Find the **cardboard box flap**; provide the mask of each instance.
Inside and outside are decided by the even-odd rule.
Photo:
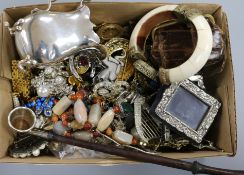
[[[3,70],[2,63],[3,61],[2,62],[3,56],[3,48],[2,50],[3,44],[3,38],[2,40],[3,36],[3,14],[1,10],[0,15],[0,77],[1,77],[5,76],[3,74]]]
[[[124,24],[130,20],[135,19],[142,16],[149,11],[157,7],[168,4],[173,4],[171,3],[161,3],[139,2],[85,2],[91,10],[91,18],[93,22],[97,24],[105,22],[112,23],[119,23]],[[5,10],[11,17],[15,22],[20,18],[24,17],[29,14],[34,8],[43,9],[47,9],[47,4],[41,4],[39,5],[32,5],[19,7],[9,8]],[[196,3],[187,3],[188,6],[197,8],[202,10],[203,13],[215,13],[222,6],[218,4]],[[78,7],[79,3],[54,3],[51,9],[53,11],[65,12],[74,10]],[[125,12],[126,9],[126,14]]]
[[[226,35],[226,52],[225,54],[227,58],[231,73],[229,74],[231,81],[232,79],[231,83],[226,83],[228,84],[227,89],[228,90],[227,94],[229,95],[228,99],[229,115],[235,117],[229,117],[230,121],[231,136],[232,140],[233,156],[236,154],[237,148],[237,134],[236,111],[236,107],[235,88],[235,84],[234,73],[232,57],[231,48],[230,37],[229,30],[228,21],[226,13],[223,12],[223,19],[222,23],[227,24],[224,26],[224,30]]]
[[[57,159],[56,157],[42,156],[37,158],[33,157],[22,159],[14,159],[10,157],[3,157],[0,161],[0,162],[9,163],[20,163],[20,160],[25,163],[34,164],[66,164],[64,165],[71,164],[85,164],[102,165],[111,166],[109,165],[123,164],[127,164],[136,163],[136,161],[129,160],[124,158],[113,156],[111,156],[105,159],[104,158],[94,159],[89,158],[85,159]],[[162,153],[161,155],[166,157],[178,159],[185,159],[202,157],[217,156],[224,156],[231,155],[232,153],[213,151],[198,151],[196,152],[192,151],[194,152],[180,153],[175,153],[177,152],[171,153]]]
[[[1,43],[3,43],[0,45],[1,49],[1,53],[0,51],[1,56],[0,60],[1,60],[0,68],[1,67],[0,73],[1,77],[5,77],[6,78],[11,79],[11,60],[14,59],[18,59],[19,57],[16,51],[14,37],[10,35],[10,33],[7,27],[3,25],[6,21],[7,22],[10,24],[11,27],[14,23],[14,21],[7,13],[3,13],[1,17],[2,19],[1,27],[2,35]]]
[[[7,118],[8,114],[13,107],[12,104],[11,88],[11,84],[9,80],[5,78],[0,78],[0,119],[0,158],[6,155],[8,147],[12,142],[13,140],[13,133],[11,129],[8,126]]]

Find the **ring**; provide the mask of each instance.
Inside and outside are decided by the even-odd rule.
[[[169,83],[181,81],[197,73],[206,63],[212,51],[213,39],[211,28],[205,17],[195,10],[187,9],[186,6],[176,5],[167,5],[156,8],[148,13],[138,22],[133,31],[131,36],[129,45],[130,49],[134,49],[138,51],[142,51],[147,34],[151,31],[153,27],[162,22],[162,18],[165,20],[169,20],[175,17],[172,11],[179,15],[183,15],[186,19],[192,22],[196,29],[198,38],[195,50],[189,59],[184,63],[174,68],[169,69],[165,69],[161,67],[159,70],[159,76],[161,83],[165,84],[169,84]]]

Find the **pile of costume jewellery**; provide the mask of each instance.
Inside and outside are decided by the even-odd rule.
[[[12,77],[14,110],[9,114],[9,123],[12,128],[24,130],[28,128],[49,131],[60,135],[88,141],[106,144],[114,144],[136,150],[151,153],[157,153],[175,150],[180,151],[206,149],[218,149],[205,136],[218,113],[221,103],[216,98],[209,94],[204,85],[205,78],[209,79],[223,70],[224,62],[224,34],[216,24],[212,16],[181,5],[167,5],[157,8],[146,14],[138,21],[129,21],[124,25],[107,23],[99,24],[94,28],[94,24],[89,20],[90,14],[89,8],[82,4],[73,13],[54,13],[47,10],[34,9],[30,15],[18,20],[12,28],[9,27],[10,33],[14,35],[17,49],[21,60],[12,60]],[[71,157],[103,157],[107,155],[69,145],[53,142],[48,142],[27,133],[17,133],[14,143],[8,148],[10,156],[21,158],[52,153],[60,158]],[[30,113],[33,117],[31,121],[26,120],[20,115]],[[17,113],[21,117],[11,117]],[[158,13],[161,17],[157,17]]]

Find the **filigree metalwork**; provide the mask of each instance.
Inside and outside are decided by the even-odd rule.
[[[188,137],[192,139],[198,143],[200,143],[207,132],[214,119],[217,114],[219,108],[220,108],[221,104],[218,100],[208,94],[188,80],[184,80],[184,81],[177,83],[173,83],[165,92],[155,111],[158,116],[170,125],[175,128],[179,131],[183,133]],[[175,116],[166,111],[166,109],[169,103],[173,97],[175,92],[180,86],[182,87],[191,93],[210,107],[206,114],[204,118],[197,129],[195,130],[190,127]]]
[[[43,69],[39,74],[31,79],[31,86],[35,88],[36,88],[37,94],[41,96],[41,92],[38,91],[41,89],[45,89],[48,91],[48,95],[56,95],[60,96],[67,95],[71,94],[73,87],[72,85],[67,84],[67,78],[69,77],[69,73],[65,70],[65,67],[63,63],[60,63],[55,66],[48,66]]]

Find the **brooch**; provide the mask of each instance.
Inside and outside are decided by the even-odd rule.
[[[120,67],[119,66],[120,70],[118,70],[118,74],[117,75],[116,80],[123,81],[127,81],[134,73],[134,67],[132,61],[129,56],[128,54],[129,48],[129,42],[127,39],[121,38],[114,38],[105,43],[105,45],[108,50],[108,54],[110,55],[116,59],[122,61],[122,63]]]
[[[128,90],[130,87],[129,83],[125,81],[118,81],[114,82],[105,81],[97,83],[94,87],[93,90],[95,96],[101,96],[105,98],[106,99],[115,100],[117,96],[118,96],[125,91],[129,91]]]
[[[122,36],[124,31],[123,27],[119,26],[121,25],[115,24],[103,24],[98,28],[97,33],[101,40],[102,41],[107,41],[113,38],[121,37]]]
[[[47,151],[48,142],[45,140],[41,138],[30,135],[22,135],[18,134],[17,140],[9,147],[9,153],[11,157],[18,158],[24,158],[32,156],[36,157],[40,155],[42,153]]]
[[[81,75],[85,73],[91,68],[90,77],[92,78],[99,74],[101,73],[96,73],[98,69],[99,70],[101,71],[108,67],[104,64],[103,59],[104,61],[107,57],[107,52],[104,46],[102,45],[100,45],[96,44],[98,45],[83,47],[85,48],[80,48],[80,50],[73,55],[69,57],[69,67],[71,72],[76,79],[82,82],[83,81]]]
[[[106,42],[104,46],[105,46],[108,53],[108,57],[102,61],[107,67],[97,76],[98,80],[103,81],[108,81],[106,80],[112,81],[116,80],[119,74],[120,77],[124,75],[120,75],[126,70],[123,69],[128,68],[133,69],[131,66],[129,67],[127,62],[127,67],[125,64],[129,43],[129,41],[123,38],[114,38]],[[126,71],[126,72],[130,74],[134,72],[130,70],[128,71]],[[124,77],[130,77],[131,75],[128,76],[128,75]]]
[[[53,66],[49,66],[44,68],[38,76],[35,77],[31,80],[31,84],[35,89],[36,87],[36,91],[39,97],[47,97],[51,95],[55,96],[56,95],[61,96],[71,94],[73,86],[67,84],[67,78],[69,77],[69,73],[63,69],[66,67],[61,63],[59,65]]]

